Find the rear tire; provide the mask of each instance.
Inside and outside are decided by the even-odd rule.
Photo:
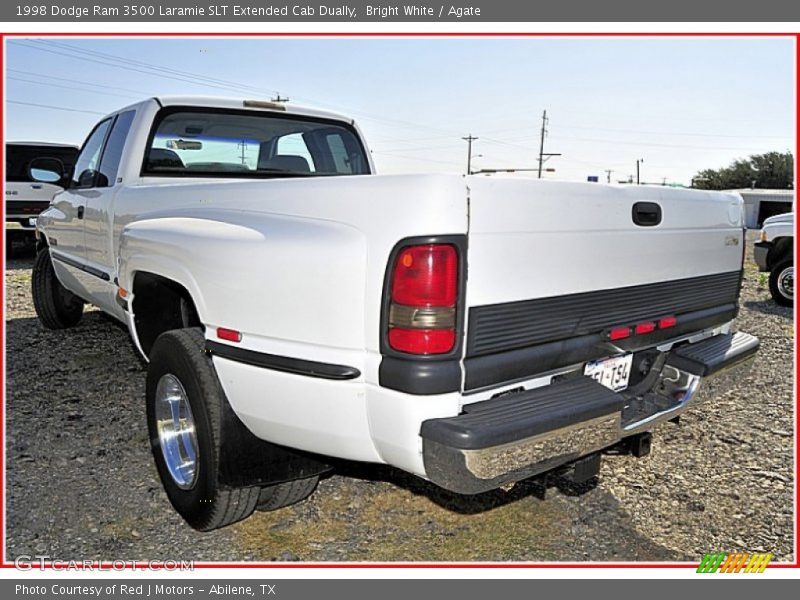
[[[278,484],[265,487],[261,489],[256,509],[259,511],[272,511],[295,504],[309,497],[315,490],[319,481],[319,476],[312,477]]]
[[[32,273],[32,293],[35,310],[41,322],[46,328],[54,330],[63,329],[75,326],[82,318],[84,302],[64,287],[57,278],[52,263],[49,250],[45,247],[37,254]]]
[[[225,397],[210,359],[204,351],[204,336],[198,328],[167,331],[156,339],[150,354],[146,388],[147,419],[152,450],[158,472],[171,504],[189,525],[198,531],[209,531],[223,527],[244,519],[252,514],[259,499],[260,490],[259,486],[233,487],[219,483],[221,430]],[[165,382],[172,384],[171,393],[165,393]],[[184,407],[173,411],[176,402]],[[175,390],[179,390],[180,400],[176,400]],[[173,417],[164,418],[165,411]]]
[[[782,260],[770,271],[769,284],[770,293],[777,304],[786,307],[793,307],[794,277],[793,257]]]

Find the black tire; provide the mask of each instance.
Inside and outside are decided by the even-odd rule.
[[[793,307],[793,282],[794,278],[793,273],[793,256],[782,260],[772,268],[769,278],[769,289],[772,296],[776,303],[785,307]],[[791,285],[788,285],[787,278],[791,277]]]
[[[32,273],[32,293],[35,310],[41,322],[46,328],[55,330],[68,328],[77,325],[82,318],[84,301],[73,294],[62,285],[56,276],[48,249],[44,248],[37,254]]]
[[[198,328],[167,331],[157,338],[151,351],[146,384],[147,421],[152,450],[158,472],[167,495],[174,508],[190,526],[199,531],[211,531],[245,519],[253,513],[259,498],[260,487],[231,487],[220,484],[218,480],[220,457],[220,436],[225,398],[211,361],[204,350],[204,336]],[[155,402],[158,383],[165,374],[170,374],[179,380],[185,390],[194,420],[197,439],[197,463],[195,480],[191,488],[182,490],[169,473],[159,441]]]
[[[277,484],[261,488],[256,510],[261,511],[272,511],[295,504],[305,499],[311,495],[317,486],[319,480],[318,476]]]

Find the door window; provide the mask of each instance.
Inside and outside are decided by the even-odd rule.
[[[104,150],[103,150],[99,168],[99,175],[95,184],[96,187],[106,187],[115,185],[121,158],[125,142],[132,122],[135,115],[135,111],[128,111],[118,115],[116,118]]]
[[[83,188],[94,187],[95,181],[98,173],[97,169],[103,146],[105,139],[111,124],[111,119],[106,119],[97,125],[87,139],[78,157],[71,183],[71,187]]]

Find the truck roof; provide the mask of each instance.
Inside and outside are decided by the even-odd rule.
[[[184,96],[159,96],[155,98],[164,106],[191,106],[230,109],[264,110],[273,111],[282,106],[281,113],[324,118],[348,122],[353,122],[352,118],[338,113],[284,102],[274,102],[269,100],[226,97],[191,95]]]

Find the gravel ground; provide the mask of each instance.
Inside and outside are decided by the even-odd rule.
[[[781,561],[793,560],[793,517],[792,312],[771,302],[764,277],[748,264],[738,327],[761,338],[762,348],[750,375],[684,415],[679,426],[668,424],[656,429],[652,454],[643,459],[610,455],[604,459],[599,483],[582,490],[559,489],[528,481],[507,492],[500,491],[472,498],[456,496],[391,468],[356,464],[340,465],[308,501],[273,513],[259,513],[244,522],[214,533],[199,534],[187,527],[171,509],[157,477],[149,451],[144,413],[144,371],[123,329],[97,311],[88,312],[78,328],[61,332],[47,331],[37,322],[29,292],[32,258],[11,260],[6,273],[7,345],[6,447],[7,489],[7,560],[21,554],[46,554],[59,559],[250,561],[625,561],[697,560],[709,551],[770,551]]]

